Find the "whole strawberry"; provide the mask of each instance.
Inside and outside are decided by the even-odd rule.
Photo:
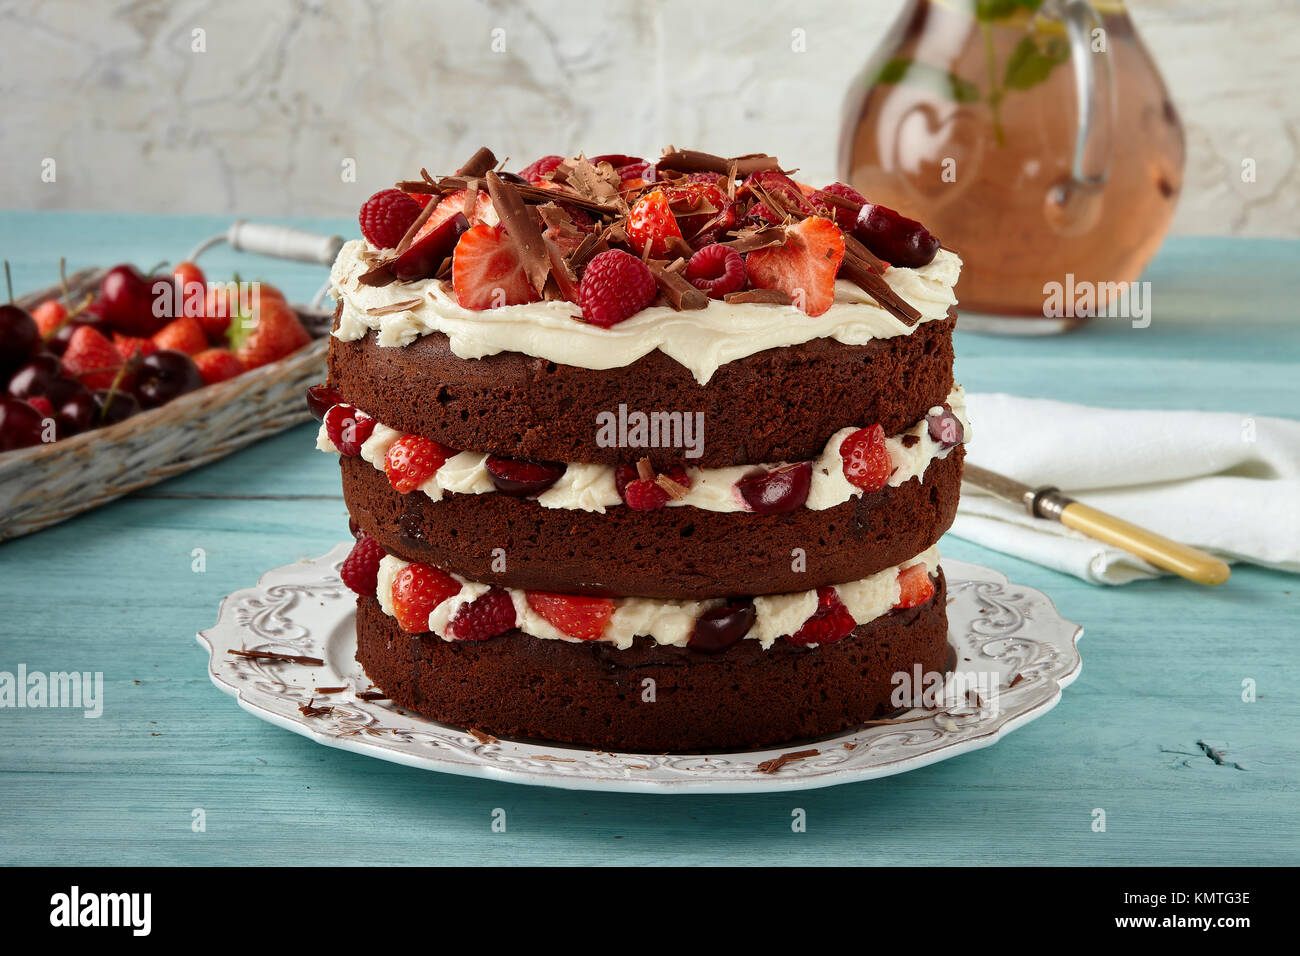
[[[362,234],[371,245],[380,249],[395,248],[422,211],[421,204],[401,190],[391,188],[375,193],[360,208],[359,223]]]
[[[609,328],[625,320],[649,305],[657,293],[657,284],[648,267],[639,259],[621,250],[608,250],[594,257],[586,267],[579,288],[579,303],[584,318],[588,323],[605,328]]]
[[[235,353],[246,368],[256,368],[284,358],[310,342],[310,336],[290,306],[278,299],[263,297],[253,321],[254,326]]]
[[[76,379],[89,388],[107,388],[112,384],[123,361],[121,354],[113,343],[96,329],[88,325],[81,325],[75,330],[63,355],[62,362],[64,373]]]
[[[244,365],[234,353],[224,348],[210,348],[202,351],[194,356],[194,361],[206,384],[210,385],[233,378],[245,371]]]

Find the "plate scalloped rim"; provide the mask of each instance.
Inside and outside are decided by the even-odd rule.
[[[1000,686],[997,712],[987,715],[970,706],[904,714],[916,721],[865,727],[814,742],[753,751],[687,754],[610,753],[559,743],[480,740],[465,730],[397,710],[389,701],[361,701],[355,693],[371,686],[354,659],[354,599],[337,574],[351,544],[345,541],[317,559],[305,559],[264,573],[255,587],[238,590],[223,599],[216,624],[198,633],[198,641],[209,653],[209,678],[250,714],[326,745],[414,767],[509,782],[581,790],[656,793],[749,793],[810,789],[894,775],[988,746],[1051,709],[1082,668],[1077,643],[1084,629],[1060,616],[1050,599],[1035,589],[1010,584],[1006,576],[985,567],[943,559],[949,594],[949,640],[957,648],[958,670],[974,674],[977,662],[1016,686]],[[261,649],[323,659],[322,667],[226,657],[227,650]],[[759,762],[813,747],[818,755],[783,765],[776,774],[757,771]],[[308,717],[299,708],[313,699],[330,712]],[[313,688],[347,686],[348,692],[320,696]]]

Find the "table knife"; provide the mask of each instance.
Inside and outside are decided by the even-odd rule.
[[[1022,505],[1032,517],[1056,521],[1091,538],[1113,545],[1144,559],[1153,565],[1203,585],[1218,585],[1228,581],[1231,571],[1226,563],[1201,550],[1169,539],[1072,499],[1053,486],[1032,487],[986,469],[965,463],[962,479],[1002,500]]]

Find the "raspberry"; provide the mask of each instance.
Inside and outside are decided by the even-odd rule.
[[[341,403],[332,407],[325,413],[324,420],[328,436],[340,453],[346,456],[355,456],[359,454],[362,444],[368,439],[374,428],[375,420],[347,404]]]
[[[579,303],[585,320],[591,324],[608,329],[625,320],[649,305],[657,293],[657,285],[647,266],[635,257],[621,250],[609,250],[594,257],[584,271],[579,290]]]
[[[460,591],[461,584],[444,571],[433,566],[417,563],[413,563],[404,567],[396,576],[393,582],[391,595],[394,614],[401,628],[408,633],[423,633],[429,630],[429,616],[437,606]]]
[[[666,505],[670,497],[667,491],[654,480],[639,478],[637,468],[631,465],[622,465],[617,468],[615,474],[616,488],[626,504],[635,510],[656,510]],[[680,465],[673,465],[660,473],[687,489],[693,484],[684,467]]]
[[[900,570],[898,577],[900,588],[900,599],[894,606],[899,609],[916,607],[929,601],[935,595],[935,585],[924,564],[915,564]]]
[[[394,490],[402,494],[412,492],[435,474],[438,470],[455,452],[435,441],[421,436],[408,434],[401,437],[391,445],[385,456],[384,469]]]
[[[516,622],[516,612],[509,594],[503,589],[494,587],[472,602],[462,606],[448,625],[447,635],[455,640],[470,641],[485,641],[514,627]]]
[[[403,191],[396,189],[386,189],[373,194],[361,207],[359,221],[362,234],[372,246],[382,249],[392,248],[396,246],[422,211],[421,204]]]
[[[711,298],[722,299],[726,294],[743,289],[747,275],[742,257],[735,250],[725,246],[715,244],[705,246],[693,254],[686,267],[684,275],[695,287],[707,293]]]
[[[563,161],[563,157],[555,154],[542,157],[522,170],[519,175],[530,183],[534,184],[555,170]]]
[[[857,626],[855,621],[839,598],[835,588],[827,586],[817,589],[818,608],[795,634],[786,636],[785,640],[795,645],[822,644],[835,643],[847,636]]]
[[[377,540],[368,535],[361,534],[340,569],[340,575],[345,585],[354,592],[360,595],[373,597],[376,593],[379,563],[385,553]]]
[[[845,477],[851,484],[866,491],[875,491],[884,487],[894,468],[886,446],[883,427],[877,424],[854,432],[845,438],[840,447],[840,453],[843,462],[842,466]]]

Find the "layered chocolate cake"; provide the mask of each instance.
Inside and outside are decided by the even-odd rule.
[[[670,148],[655,162],[624,156],[547,157],[514,174],[483,148],[452,176],[422,176],[371,196],[361,210],[362,239],[345,244],[330,275],[337,307],[327,383],[310,390],[320,450],[338,454],[356,544],[341,571],[357,594],[357,657],[375,686],[404,709],[492,735],[554,740],[614,750],[670,751],[763,746],[836,733],[897,710],[896,674],[949,669],[944,585],[936,543],[955,516],[968,423],[951,367],[958,257],[921,226],[839,184],[813,189],[767,154],[729,158]]]

